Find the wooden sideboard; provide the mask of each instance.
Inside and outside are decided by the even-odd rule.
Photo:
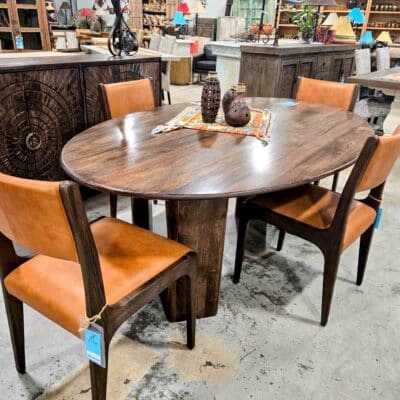
[[[156,98],[161,104],[161,59],[153,56],[114,57],[106,55],[81,55],[2,59],[0,66],[0,171],[17,176],[47,180],[57,180],[65,177],[60,165],[59,158],[63,145],[77,133],[104,120],[99,100],[98,83],[109,83],[152,77]]]
[[[240,47],[241,52],[240,65],[240,76],[239,81],[245,83],[247,90],[246,95],[252,97],[258,96],[263,97],[275,97],[288,98],[293,97],[297,78],[301,76],[325,80],[338,81],[344,79],[352,74],[354,61],[354,50],[361,47],[355,44],[344,45],[302,44],[285,44],[277,47],[271,46],[244,45]]]

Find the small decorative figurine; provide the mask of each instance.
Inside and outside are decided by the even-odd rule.
[[[216,119],[218,112],[220,104],[221,97],[220,88],[220,84],[216,72],[209,72],[205,83],[202,91],[201,104],[201,109],[203,122],[208,123],[214,123]]]
[[[236,91],[235,95],[227,108],[227,112],[225,112],[225,120],[229,126],[240,127],[244,126],[248,124],[251,118],[251,114],[250,110],[245,101],[243,97],[246,90],[245,84],[237,84]]]

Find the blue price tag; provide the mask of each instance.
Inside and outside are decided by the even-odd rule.
[[[105,368],[104,336],[104,331],[102,327],[96,324],[92,324],[91,326],[86,329],[83,334],[83,338],[85,347],[85,352],[87,359]]]
[[[379,228],[382,216],[383,210],[383,208],[379,207],[377,211],[377,212],[376,218],[374,224],[374,228],[377,229]]]

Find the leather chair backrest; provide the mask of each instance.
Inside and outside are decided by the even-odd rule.
[[[0,231],[11,240],[19,245],[36,253],[52,257],[73,261],[77,261],[78,257],[72,232],[62,200],[60,192],[60,183],[25,179],[15,177],[0,173]]]
[[[302,77],[301,76],[298,86],[296,97],[297,100],[315,104],[323,104],[337,107],[347,111],[352,110],[357,90],[357,85],[354,84],[326,81]]]
[[[362,178],[357,187],[357,192],[374,189],[374,188],[385,182],[391,170],[400,154],[400,125],[392,136],[386,136],[379,138],[379,143],[364,173]]]
[[[151,110],[155,108],[155,102],[153,89],[151,79],[142,79],[131,81],[108,84],[104,84],[104,88],[106,105],[108,108],[109,114],[111,118],[116,118],[134,112]]]
[[[204,54],[206,59],[213,59],[214,55],[213,57],[212,46],[209,45],[205,45],[204,48]]]

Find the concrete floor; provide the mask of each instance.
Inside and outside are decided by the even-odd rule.
[[[319,326],[322,279],[322,257],[317,248],[293,236],[288,236],[283,250],[278,254],[274,249],[277,237],[276,230],[268,226],[267,241],[263,240],[257,225],[251,227],[241,283],[233,286],[231,277],[236,237],[236,227],[233,215],[234,201],[230,202],[219,310],[217,316],[197,321],[197,346],[191,352],[184,347],[184,323],[171,324],[166,321],[158,299],[148,305],[123,325],[111,349],[108,400],[154,400],[165,399],[210,400],[252,399],[259,400],[333,400],[400,399],[400,248],[400,214],[397,207],[400,202],[400,164],[398,162],[386,186],[384,211],[381,227],[375,234],[364,284],[360,287],[355,285],[357,257],[357,243],[348,249],[342,256],[329,324],[324,328]],[[0,399],[81,400],[91,399],[87,365],[82,355],[82,345],[77,339],[26,306],[27,374],[21,376],[15,371],[3,305],[0,305]],[[101,195],[85,203],[91,219],[108,213],[107,196]],[[164,207],[161,201],[153,210],[154,230],[165,235]],[[129,201],[121,198],[118,217],[129,221]],[[198,88],[179,88],[180,93],[173,93],[173,102],[190,91],[197,92]],[[341,185],[347,174],[341,173]]]

